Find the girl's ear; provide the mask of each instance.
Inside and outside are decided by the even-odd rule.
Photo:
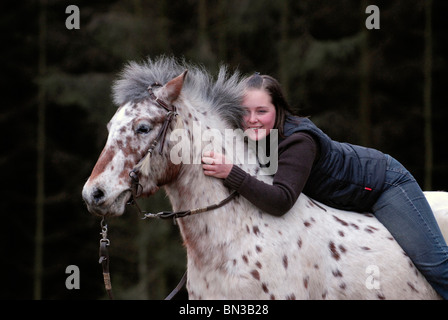
[[[185,70],[182,74],[171,80],[167,83],[163,87],[161,91],[163,95],[163,99],[165,99],[170,104],[174,102],[179,96],[182,89],[185,78],[188,71],[189,70]]]

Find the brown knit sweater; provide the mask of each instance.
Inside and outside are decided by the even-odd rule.
[[[266,212],[276,216],[280,216],[284,214],[293,206],[305,185],[318,152],[316,143],[312,137],[305,133],[294,133],[281,142],[278,147],[278,170],[274,176],[272,185],[264,183],[235,165],[233,165],[232,169],[228,176],[224,181],[224,185],[239,192],[244,197],[257,207]]]

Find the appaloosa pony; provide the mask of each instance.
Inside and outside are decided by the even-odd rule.
[[[439,297],[388,232],[373,215],[341,211],[316,202],[302,194],[289,212],[281,217],[274,217],[259,210],[241,196],[214,210],[177,219],[188,257],[188,278],[187,287],[190,299],[435,299]],[[211,132],[224,134],[225,129],[237,129],[243,111],[240,105],[242,94],[241,79],[237,73],[230,74],[222,67],[215,81],[203,68],[168,58],[161,58],[140,64],[129,63],[114,86],[114,100],[119,107],[108,125],[108,140],[83,190],[82,194],[90,212],[100,215],[121,215],[132,196],[133,184],[130,174],[139,178],[138,194],[142,196],[149,196],[163,186],[175,211],[199,208],[217,203],[226,198],[230,192],[219,179],[208,177],[203,174],[200,162],[201,152],[212,143],[205,136]],[[259,166],[247,161],[255,152],[245,144],[244,155],[234,152],[233,157],[243,169],[269,183],[273,177],[261,174]],[[448,194],[443,192],[426,194],[436,214],[448,216]],[[231,141],[223,140],[221,152],[229,153]]]

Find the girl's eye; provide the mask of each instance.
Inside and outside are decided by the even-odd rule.
[[[139,134],[146,134],[150,132],[151,131],[151,127],[147,124],[143,123],[144,124],[139,124],[136,129],[136,133]]]

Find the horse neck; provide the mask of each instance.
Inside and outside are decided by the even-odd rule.
[[[199,208],[204,207],[219,202],[221,198],[224,199],[228,194],[228,190],[224,186],[221,180],[205,176],[202,169],[202,165],[198,164],[189,164],[185,165],[183,164],[178,177],[176,180],[165,187],[166,192],[175,211]]]
[[[188,101],[184,101],[182,108],[179,108],[179,113],[182,123],[183,139],[188,140],[186,146],[189,150],[190,155],[189,159],[183,159],[181,167],[177,179],[165,187],[174,210],[178,210],[191,209],[209,205],[214,202],[219,202],[219,197],[224,198],[228,193],[227,189],[223,186],[222,180],[211,177],[205,176],[202,169],[201,159],[204,148],[209,142],[203,140],[204,132],[212,128],[222,133],[224,126],[223,122],[215,115],[211,111],[194,108]]]
[[[248,215],[237,209],[238,201],[234,200],[220,208],[178,219],[180,230],[189,256],[196,266],[207,266],[211,267],[217,263],[206,259],[216,259],[205,254],[207,252],[214,252],[218,254],[214,257],[222,257],[226,255],[225,251],[229,242],[237,241],[235,234],[235,224],[241,225],[241,219]],[[230,190],[224,186],[223,180],[204,175],[201,163],[183,164],[176,180],[165,186],[165,190],[175,211],[180,211],[201,208],[218,203],[229,195]],[[200,112],[190,113],[181,114],[184,124],[184,128],[188,134],[190,142],[193,138],[193,124],[197,129],[198,121],[202,124],[202,133],[211,128],[219,128],[222,133],[225,125],[209,113],[204,114]],[[202,148],[209,144],[203,140],[200,148],[191,147],[192,159],[201,159]]]

